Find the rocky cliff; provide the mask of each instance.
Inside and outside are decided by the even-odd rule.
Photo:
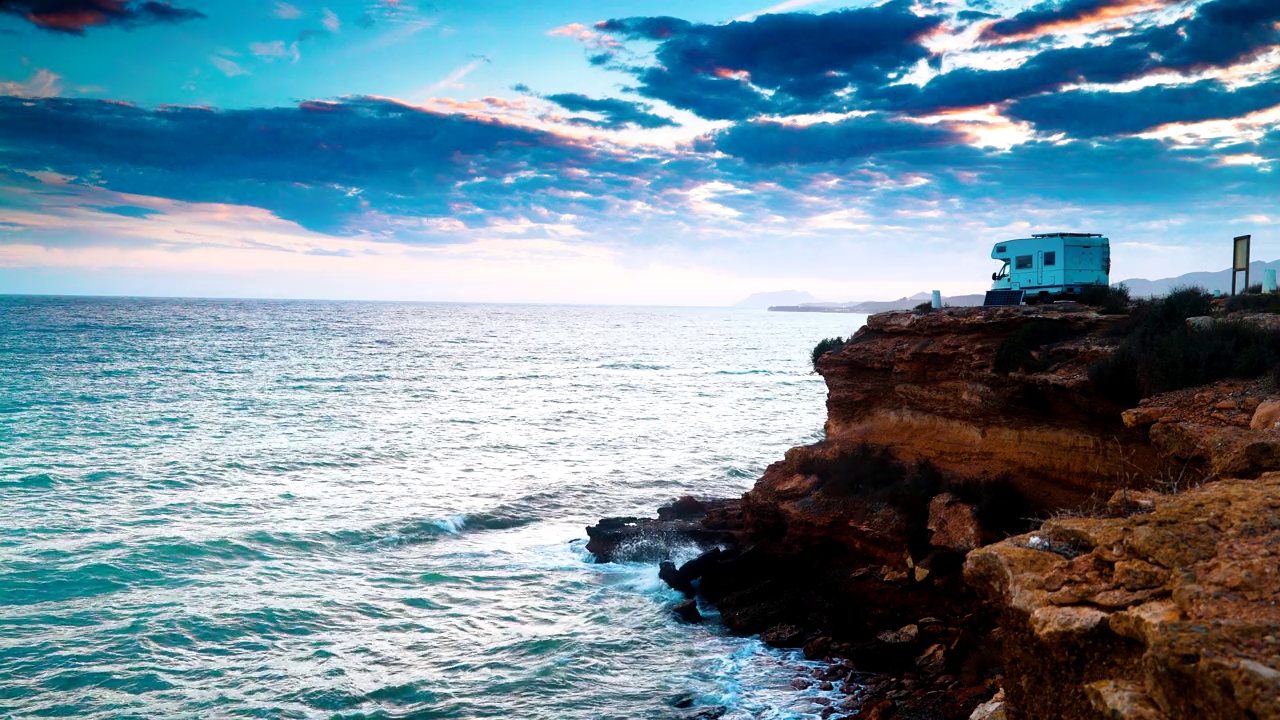
[[[965,579],[1005,613],[1002,622],[1006,652],[1004,687],[1010,714],[1028,718],[1157,720],[1163,718],[1212,720],[1280,718],[1280,538],[1280,473],[1269,473],[1256,480],[1224,480],[1175,496],[1145,494],[1130,505],[1141,513],[1112,519],[1078,518],[1049,521],[1033,532],[970,552],[965,567]]]
[[[1120,406],[1094,389],[1086,376],[1089,365],[1111,350],[1125,318],[1101,315],[1080,305],[1058,305],[1050,307],[966,308],[929,313],[887,313],[870,317],[865,327],[840,351],[823,356],[817,366],[829,385],[827,439],[836,444],[871,443],[886,446],[904,460],[926,459],[948,478],[982,480],[1006,476],[1039,508],[1072,506],[1131,481],[1133,475],[1157,473],[1159,464],[1144,435],[1122,424]]]
[[[1226,381],[1154,396],[1129,409],[1089,381],[1089,367],[1110,354],[1131,329],[1131,320],[1067,304],[1041,308],[970,308],[876,314],[843,348],[820,357],[816,365],[829,387],[825,441],[791,450],[740,500],[704,506],[688,501],[658,520],[621,519],[592,528],[592,550],[604,561],[619,547],[647,547],[643,540],[681,535],[714,550],[685,566],[663,565],[663,578],[698,601],[716,605],[727,627],[832,662],[814,681],[848,688],[849,697],[822,712],[872,718],[1273,718],[1277,700],[1264,681],[1280,675],[1274,644],[1280,630],[1263,606],[1277,598],[1275,556],[1248,566],[1247,555],[1270,550],[1266,498],[1280,468],[1280,403],[1272,399],[1274,380]],[[1238,478],[1170,499],[1164,495],[1228,476]],[[1039,522],[1062,512],[1111,517]],[[1242,604],[1222,599],[1225,592],[1252,593]],[[1178,686],[1194,689],[1195,699],[1174,697]],[[689,602],[681,616],[697,619],[696,602]]]

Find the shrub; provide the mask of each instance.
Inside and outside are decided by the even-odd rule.
[[[1009,478],[1004,476],[988,481],[972,481],[957,483],[946,489],[963,502],[973,505],[975,509],[975,517],[984,528],[1011,535],[1026,532],[1034,528],[1035,522],[1030,516],[1029,504],[1024,496],[1017,489]]]
[[[927,526],[929,501],[942,490],[943,478],[931,464],[922,461],[910,466],[897,460],[887,448],[860,443],[850,450],[841,451],[832,458],[811,457],[801,472],[816,475],[820,480],[822,493],[835,497],[858,497],[873,502],[882,502],[894,508],[903,519],[911,549],[916,553],[927,552],[929,540]]]
[[[1129,289],[1124,284],[1113,286],[1093,286],[1085,288],[1079,297],[1081,303],[1098,308],[1101,313],[1111,315],[1123,314],[1128,311],[1131,301]]]
[[[996,372],[1006,374],[1015,370],[1034,371],[1043,369],[1046,363],[1036,359],[1033,353],[1046,345],[1057,343],[1069,339],[1077,334],[1066,322],[1044,320],[1032,322],[1021,326],[1004,339],[997,348],[992,367]]]
[[[1211,312],[1210,295],[1200,288],[1184,288],[1171,293],[1166,298],[1138,305],[1132,315],[1135,323],[1131,333],[1111,355],[1089,367],[1089,379],[1101,392],[1126,406],[1133,406],[1143,397],[1172,390],[1208,383],[1227,377],[1257,377],[1280,365],[1280,334],[1237,323],[1219,322],[1207,328],[1192,330],[1186,326],[1186,318],[1207,315]]]
[[[817,364],[820,357],[828,352],[842,348],[845,344],[845,340],[839,336],[834,338],[826,338],[818,342],[812,352],[812,362],[815,372],[817,369]]]
[[[928,302],[924,302],[919,304],[914,307],[914,311],[923,312],[929,311],[933,309],[932,302],[930,301]]]
[[[1227,313],[1240,312],[1280,313],[1280,295],[1274,294],[1242,294],[1231,297],[1227,300],[1225,308]]]

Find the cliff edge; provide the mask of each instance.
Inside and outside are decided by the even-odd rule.
[[[1164,392],[1137,391],[1124,378],[1156,387],[1151,368],[1122,366],[1099,380],[1097,368],[1135,349],[1130,341],[1161,308],[1145,305],[1146,319],[1061,303],[1048,307],[964,308],[875,314],[852,339],[814,363],[829,387],[825,441],[789,450],[740,500],[704,504],[689,498],[663,510],[659,519],[614,519],[589,530],[592,550],[601,562],[638,548],[661,560],[662,545],[676,535],[701,544],[710,551],[682,567],[665,561],[661,576],[692,599],[679,614],[697,620],[697,603],[716,606],[726,627],[831,663],[796,687],[820,683],[848,693],[842,702],[815,697],[824,717],[1014,720],[1106,718],[1277,718],[1276,680],[1280,680],[1274,600],[1280,596],[1275,502],[1280,466],[1280,405],[1273,378],[1226,379]],[[1262,339],[1250,328],[1275,321],[1237,315],[1186,319],[1185,312],[1155,325],[1175,339],[1167,351],[1215,378],[1237,371],[1221,353],[1273,352],[1274,328]]]

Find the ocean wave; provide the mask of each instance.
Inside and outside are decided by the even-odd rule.
[[[752,369],[748,370],[723,370],[717,371],[713,374],[720,375],[781,375],[792,374],[787,371],[782,371],[762,369]]]
[[[447,536],[457,536],[470,531],[490,531],[516,528],[538,521],[536,517],[515,515],[498,511],[467,514],[455,514],[442,517],[417,519],[380,524],[367,529],[357,530],[342,530],[326,533],[327,537],[340,544],[374,549],[383,547],[409,545],[435,541]]]
[[[597,366],[601,369],[617,369],[624,370],[628,369],[641,370],[659,370],[670,369],[669,365],[650,364],[634,362],[630,363],[618,362],[605,364]]]

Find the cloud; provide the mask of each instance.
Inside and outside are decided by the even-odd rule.
[[[579,23],[574,23],[554,28],[547,33],[550,36],[568,37],[576,40],[593,49],[613,49],[621,47],[620,43],[605,33]]]
[[[0,0],[0,12],[19,16],[39,27],[51,31],[82,35],[88,27],[114,25],[127,28],[162,23],[177,23],[207,17],[202,13],[193,9],[174,6],[168,3],[151,0],[140,2],[130,2],[126,0]]]
[[[282,40],[277,40],[268,42],[254,42],[249,45],[250,52],[257,57],[270,60],[285,57],[288,53],[286,47],[286,43]]]
[[[60,95],[62,90],[61,77],[46,69],[40,69],[29,79],[25,81],[0,81],[0,95],[31,98],[52,97]]]
[[[276,2],[273,11],[274,16],[281,19],[296,19],[302,17],[302,11],[292,4],[285,2]]]
[[[219,55],[212,55],[209,59],[212,64],[227,77],[233,77],[252,74],[232,59]]]
[[[1187,72],[1210,67],[1225,67],[1280,44],[1280,3],[1273,0],[1211,0],[1199,7],[1194,15],[1166,25],[1151,25],[1108,37],[1106,44],[1047,49],[1031,55],[1020,65],[1006,69],[958,68],[935,76],[922,86],[899,84],[867,89],[862,98],[872,106],[916,113],[927,113],[997,104],[1084,83],[1113,84],[1160,72]]]
[[[1040,131],[1065,133],[1070,137],[1085,138],[1113,135],[1138,134],[1169,123],[1191,123],[1238,117],[1280,105],[1280,80],[1233,89],[1216,80],[1204,80],[1184,85],[1155,85],[1128,92],[1090,91],[1080,90],[1035,96],[1013,103],[1006,112],[1008,116],[1033,123]]]
[[[120,205],[116,206],[96,206],[93,208],[101,212],[132,218],[139,219],[145,219],[154,215],[163,214],[161,211],[155,209],[129,205]]]
[[[456,68],[443,78],[429,86],[427,90],[428,93],[435,93],[443,89],[459,89],[465,86],[460,82],[474,71],[483,65],[491,62],[489,58],[482,56],[475,56],[472,60]]]
[[[341,27],[341,22],[338,16],[331,9],[324,8],[322,12],[322,23],[329,32],[335,34],[339,32]]]
[[[658,41],[654,66],[630,69],[639,81],[637,92],[646,97],[662,100],[708,119],[744,119],[763,112],[781,113],[814,112],[840,105],[840,94],[864,86],[878,86],[896,77],[930,55],[921,40],[941,26],[942,16],[917,16],[909,0],[891,0],[879,6],[833,12],[819,15],[799,13],[760,16],[750,22],[733,22],[723,25],[703,25],[668,17],[643,17],[608,20],[598,24],[597,29],[625,39]]]
[[[549,100],[572,112],[590,112],[604,115],[604,120],[592,120],[584,118],[574,118],[584,123],[605,129],[616,129],[630,126],[648,129],[679,125],[674,120],[651,112],[652,105],[611,98],[593,98],[577,93],[560,93],[544,96]]]
[[[1182,0],[1065,0],[1065,2],[1043,2],[1010,18],[990,24],[981,32],[981,39],[989,41],[1002,41],[1027,38],[1054,32],[1062,32],[1088,23],[1121,17],[1140,11],[1156,9],[1173,4]]]
[[[513,206],[526,208],[549,201],[529,193],[554,187],[591,194],[601,188],[578,169],[594,165],[607,169],[624,162],[550,133],[463,115],[432,112],[384,99],[352,98],[338,102],[308,102],[285,108],[216,111],[199,108],[172,107],[149,109],[107,101],[83,99],[25,100],[0,97],[0,167],[88,178],[116,191],[194,202],[233,203],[265,208],[305,226],[330,232],[347,232],[347,219],[367,213],[416,217],[446,215],[482,224]],[[456,195],[455,187],[465,181],[476,183],[464,199]],[[517,175],[524,179],[514,185],[502,182]]]
[[[716,134],[714,140],[716,149],[751,163],[770,165],[785,163],[799,164],[836,163],[905,151],[953,146],[964,142],[964,136],[948,128],[921,124],[874,115],[827,122],[799,125],[768,121],[755,121],[735,125]]]

